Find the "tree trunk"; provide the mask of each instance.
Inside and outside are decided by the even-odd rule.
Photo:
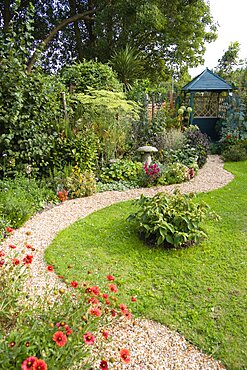
[[[78,54],[79,60],[82,61],[84,57],[82,45],[81,38],[81,34],[78,22],[74,22],[74,29],[76,41],[76,43]],[[69,0],[70,9],[71,15],[72,16],[76,15],[77,11],[76,6],[76,0]]]

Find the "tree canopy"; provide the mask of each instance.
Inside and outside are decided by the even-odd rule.
[[[43,47],[42,54],[42,65],[48,70],[56,70],[77,60],[90,59],[96,59],[101,62],[108,62],[116,52],[122,50],[128,45],[133,46],[141,53],[145,62],[145,71],[155,79],[157,74],[167,75],[171,69],[179,72],[188,67],[195,66],[201,62],[205,49],[204,43],[215,39],[216,27],[210,14],[209,5],[203,0],[113,0],[32,0],[34,11],[34,24],[32,35],[34,39],[32,51],[39,45]],[[17,33],[19,27],[26,21],[30,0],[6,0],[0,4],[0,21],[1,31],[6,34],[12,26]]]

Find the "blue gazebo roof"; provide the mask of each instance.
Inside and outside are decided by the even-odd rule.
[[[211,71],[207,68],[200,74],[182,88],[182,91],[188,92],[192,92],[215,91],[215,92],[226,91],[232,90],[232,86],[229,84],[223,79]]]

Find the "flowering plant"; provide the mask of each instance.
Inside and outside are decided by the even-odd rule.
[[[110,359],[103,357],[98,360],[97,356],[101,355],[105,342],[110,341],[110,333],[109,328],[115,318],[130,319],[132,314],[126,305],[118,303],[118,288],[113,275],[106,276],[106,285],[103,289],[86,281],[84,282],[72,281],[65,285],[65,281],[61,280],[60,288],[48,289],[48,279],[46,291],[40,296],[27,291],[30,266],[35,258],[34,249],[31,245],[25,244],[20,253],[16,252],[18,248],[12,244],[5,250],[0,249],[0,368],[12,370],[20,369],[25,370],[69,369],[87,369],[94,365],[101,369],[110,369]],[[118,359],[125,363],[130,363],[130,354],[127,348],[119,349]],[[45,274],[46,278],[53,273],[54,266],[48,265]],[[96,343],[97,351],[92,350]],[[132,297],[131,302],[135,302],[136,298]]]
[[[161,169],[158,164],[154,163],[148,164],[147,161],[144,165],[144,175],[142,179],[143,186],[148,187],[152,186],[157,184],[157,181],[161,174]]]

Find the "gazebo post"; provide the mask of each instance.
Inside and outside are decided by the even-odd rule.
[[[193,122],[193,117],[194,101],[194,94],[196,93],[192,92],[190,94],[190,107],[192,108],[192,112],[190,114],[189,119],[189,123],[192,124]]]

